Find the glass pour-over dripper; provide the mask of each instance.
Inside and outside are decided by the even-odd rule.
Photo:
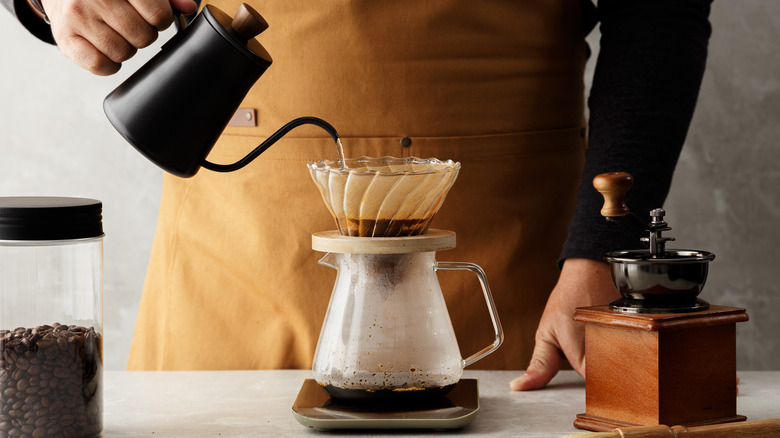
[[[342,235],[362,237],[390,237],[419,235],[426,232],[432,219],[440,207],[458,175],[460,164],[451,160],[443,161],[434,158],[424,159],[413,157],[400,158],[390,157],[361,157],[335,161],[309,162],[308,167],[326,205],[333,216]]]

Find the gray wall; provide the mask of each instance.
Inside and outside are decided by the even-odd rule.
[[[698,106],[666,208],[677,242],[669,246],[705,249],[718,254],[702,297],[713,303],[747,308],[752,321],[738,325],[738,365],[740,369],[780,369],[780,285],[778,281],[780,232],[775,224],[780,218],[780,127],[780,56],[775,45],[780,38],[780,3],[757,0],[714,3],[711,20],[714,28],[709,61]],[[0,195],[52,195],[93,197],[104,201],[105,245],[105,297],[106,367],[121,370],[125,365],[153,235],[159,199],[161,173],[124,142],[105,119],[100,106],[105,95],[159,49],[172,33],[167,30],[152,48],[145,49],[111,78],[95,77],[77,68],[54,49],[32,38],[4,11],[0,11],[0,100]],[[597,51],[598,33],[588,37],[592,47]]]
[[[111,77],[96,77],[79,68],[59,53],[58,49],[33,38],[0,6],[0,103],[0,196],[44,195],[89,197],[101,200],[104,205],[104,298],[105,364],[108,369],[124,369],[127,358],[156,221],[162,174],[123,140],[106,119],[102,110],[103,98],[158,50],[160,45],[172,35],[169,29],[154,46],[141,52],[137,58],[126,63],[118,74]]]

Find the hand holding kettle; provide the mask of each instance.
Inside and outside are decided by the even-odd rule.
[[[159,32],[169,27],[174,20],[174,13],[193,14],[198,8],[193,0],[106,0],[102,1],[88,0],[40,0],[51,25],[53,36],[62,53],[81,67],[97,75],[111,75],[119,70],[122,62],[132,57],[138,49],[148,46],[156,40]]]

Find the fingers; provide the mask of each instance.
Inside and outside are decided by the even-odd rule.
[[[72,35],[71,37],[59,42],[60,50],[78,66],[94,74],[104,76],[116,73],[121,68],[121,63],[113,61],[107,57],[92,44],[81,36],[77,35]]]
[[[517,378],[510,382],[510,389],[517,391],[524,391],[544,388],[555,376],[559,371],[563,357],[558,347],[546,341],[536,343],[534,350],[532,359],[524,375]]]
[[[100,18],[104,23],[128,44],[137,49],[147,47],[155,41],[159,32],[157,25],[167,27],[173,21],[173,14],[169,7],[167,16],[160,16],[161,13],[157,12],[158,16],[154,17],[155,22],[152,23],[128,2],[124,2],[121,7],[117,7],[103,14]]]
[[[192,0],[170,0],[171,6],[176,10],[186,15],[194,14],[197,10],[197,4]]]
[[[509,383],[512,390],[528,390],[541,388],[547,385],[557,373],[565,356],[579,375],[585,376],[585,350],[584,327],[571,319],[577,307],[608,303],[618,294],[611,280],[611,276],[606,263],[583,259],[567,259],[564,265],[557,283],[550,295],[536,333],[536,344],[531,361],[525,374]]]
[[[54,37],[63,54],[72,60],[81,67],[97,75],[110,75],[119,70],[121,63],[133,56],[139,49],[149,46],[157,39],[159,30],[166,28],[173,22],[174,16],[169,0],[44,0],[44,5],[50,20]],[[176,0],[185,6],[189,0]]]
[[[129,0],[128,4],[135,11],[137,16],[143,20],[145,24],[149,25],[157,31],[161,31],[167,29],[173,23],[174,17],[172,8],[172,4],[165,0],[157,0],[153,1],[145,0]]]

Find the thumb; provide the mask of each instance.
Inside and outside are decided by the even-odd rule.
[[[170,4],[174,10],[186,15],[191,15],[197,12],[197,7],[196,3],[192,0],[170,0]]]
[[[559,371],[563,357],[558,347],[547,341],[541,341],[536,344],[531,361],[525,373],[519,377],[510,382],[510,389],[517,391],[522,391],[540,389],[547,385],[555,376]]]

